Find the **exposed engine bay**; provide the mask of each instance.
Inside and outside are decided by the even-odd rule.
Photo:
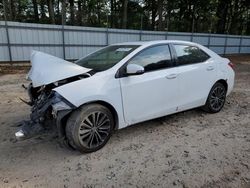
[[[30,120],[26,120],[22,122],[20,128],[15,134],[17,140],[23,140],[37,135],[43,133],[47,129],[52,129],[51,124],[57,126],[58,130],[59,136],[63,136],[62,129],[60,125],[62,118],[68,114],[77,107],[75,106],[62,97],[55,91],[52,90],[55,88],[61,86],[65,84],[86,78],[91,76],[92,72],[88,73],[84,73],[84,74],[65,79],[46,85],[38,87],[34,87],[31,82],[27,87],[23,85],[23,86],[27,91],[29,97],[29,101],[24,101],[26,100],[20,99],[26,104],[31,106]]]

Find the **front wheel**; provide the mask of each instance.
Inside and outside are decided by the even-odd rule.
[[[207,112],[212,113],[216,113],[220,111],[223,107],[226,99],[226,92],[227,92],[226,88],[222,83],[218,82],[216,83],[215,83],[210,92],[207,99],[205,106],[202,108]]]
[[[98,150],[104,146],[110,138],[114,125],[114,119],[110,110],[103,106],[98,104],[91,104],[80,107],[79,109],[72,113],[67,122],[66,129],[66,136],[69,142],[69,144],[78,150],[85,153],[88,152],[93,152]]]

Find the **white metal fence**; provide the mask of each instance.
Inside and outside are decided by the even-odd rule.
[[[27,61],[30,57],[30,52],[32,49],[41,51],[66,59],[77,59],[101,47],[114,43],[131,41],[158,40],[170,39],[171,40],[179,40],[192,41],[203,45],[220,54],[250,53],[250,36],[229,35],[194,33],[172,32],[143,31],[137,30],[112,29],[108,28],[96,28],[88,27],[68,26],[41,24],[37,24],[13,22],[8,22],[0,21],[0,62],[9,61]]]

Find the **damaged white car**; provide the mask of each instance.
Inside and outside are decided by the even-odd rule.
[[[218,55],[205,47],[195,43],[180,41],[165,41],[131,42],[111,45],[95,52],[73,63],[64,60],[35,50],[31,56],[32,67],[28,75],[31,83],[27,88],[30,100],[27,104],[31,105],[31,111],[30,120],[25,122],[16,135],[17,139],[24,139],[32,136],[44,129],[44,123],[48,120],[54,121],[60,137],[66,140],[73,147],[82,152],[93,152],[104,146],[111,136],[113,130],[123,128],[129,125],[155,118],[197,107],[201,107],[211,113],[219,112],[225,103],[226,97],[233,89],[234,79],[233,65],[229,60]]]

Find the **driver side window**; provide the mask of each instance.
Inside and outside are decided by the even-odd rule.
[[[158,45],[160,46],[156,46],[148,48],[144,50],[138,54],[130,60],[129,64],[136,64],[144,67],[146,73],[147,72],[165,68],[172,67],[172,62],[171,57],[170,50],[168,45]]]

